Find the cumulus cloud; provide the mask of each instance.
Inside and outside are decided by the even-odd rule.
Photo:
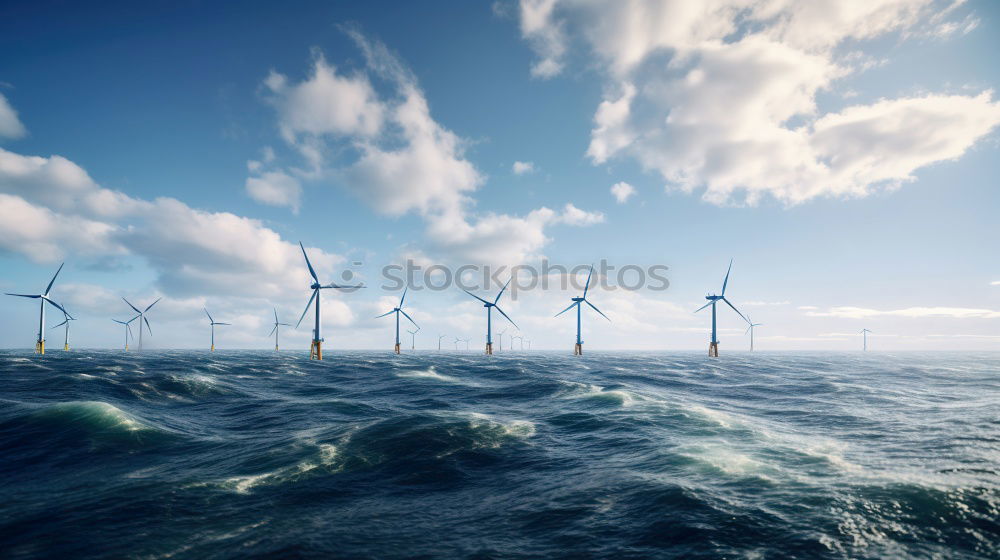
[[[635,188],[627,182],[618,182],[611,187],[610,191],[619,205],[627,202],[629,198],[633,196],[636,192]]]
[[[791,205],[819,197],[860,197],[880,189],[891,189],[914,179],[914,172],[933,163],[957,159],[1000,123],[1000,105],[989,91],[969,95],[929,93],[856,105],[824,113],[816,102],[821,93],[833,91],[841,79],[872,67],[871,57],[855,51],[843,55],[841,46],[852,40],[868,40],[891,33],[940,35],[951,29],[948,18],[956,4],[924,0],[893,0],[804,2],[737,0],[699,2],[636,0],[604,3],[581,0],[521,0],[521,31],[551,76],[566,66],[570,52],[587,52],[606,81],[606,98],[597,106],[587,154],[595,165],[629,157],[662,177],[669,187],[691,192],[703,188],[703,197],[712,203],[756,203],[766,196]],[[973,20],[962,25],[973,29]]]
[[[0,138],[4,137],[14,139],[20,138],[26,135],[27,131],[19,119],[17,112],[10,104],[4,95],[0,93]]]
[[[535,167],[533,162],[529,162],[515,161],[512,166],[512,170],[514,174],[518,175],[522,175],[534,172],[535,171]]]
[[[0,150],[0,249],[24,255],[37,262],[55,262],[70,254],[100,257],[134,256],[144,259],[158,273],[157,284],[168,295],[221,294],[237,297],[276,297],[298,283],[304,283],[301,252],[297,244],[283,240],[278,233],[256,220],[225,212],[208,212],[193,208],[174,198],[143,200],[101,187],[78,164],[59,156],[27,156]],[[316,270],[327,273],[343,258],[314,248],[309,251]]]
[[[279,127],[285,140],[307,160],[312,168],[307,178],[334,181],[379,213],[393,217],[413,213],[424,218],[430,250],[436,250],[443,259],[473,259],[477,262],[504,262],[512,264],[534,256],[548,241],[544,228],[556,224],[583,226],[601,222],[603,217],[568,205],[560,214],[543,207],[522,216],[476,212],[472,194],[484,185],[486,178],[464,155],[469,143],[434,119],[428,102],[413,73],[381,43],[369,40],[355,29],[345,29],[365,57],[365,69],[350,75],[341,74],[316,52],[311,75],[299,84],[274,71],[264,82],[272,103],[278,110]],[[248,191],[252,185],[260,198],[285,200],[286,188],[277,193],[274,184],[248,180]],[[513,168],[516,174],[533,170],[531,162],[516,162]],[[338,113],[343,105],[354,107],[345,115]],[[374,88],[374,82],[385,85],[382,93]],[[252,172],[262,179],[260,165]]]
[[[299,211],[302,188],[297,179],[281,171],[272,171],[263,173],[259,176],[252,176],[247,178],[245,186],[248,195],[255,200],[268,205],[290,207],[295,213]]]

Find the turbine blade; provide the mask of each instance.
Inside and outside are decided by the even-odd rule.
[[[157,300],[156,300],[148,306],[147,307],[143,312],[143,313],[147,312],[163,298],[157,298]]]
[[[499,312],[509,321],[517,328],[519,329],[519,328],[509,316],[499,307],[494,305],[494,308]]]
[[[602,312],[595,306],[591,303],[590,302],[585,300],[585,304],[586,303],[593,309],[610,322],[611,320]]]
[[[281,323],[277,323],[278,325],[287,326],[292,326],[291,324]]]
[[[266,336],[269,337],[277,330],[278,326],[277,323],[272,329]]]
[[[70,316],[66,310],[60,305],[52,300],[46,297],[42,296],[42,299],[47,302],[59,309],[61,311],[68,316]]]
[[[5,295],[30,298],[38,298],[43,297],[40,295],[33,295],[21,294],[9,293],[5,293]]]
[[[115,322],[121,324],[126,325],[129,323],[126,323],[126,322],[114,319],[111,319]]]
[[[389,315],[395,312],[395,310],[391,310],[393,311],[390,311],[381,315],[374,317],[377,318],[381,318]]]
[[[131,332],[130,325],[128,324],[126,324],[127,330],[127,337],[132,337],[130,338],[134,339],[134,335]]]
[[[307,304],[303,313],[297,323],[296,322],[295,328],[298,328],[312,304],[313,300],[317,297],[318,290],[314,290],[312,295]]]
[[[582,297],[585,298],[589,288],[589,285],[593,271],[593,265],[592,265],[586,282]]]
[[[148,318],[144,317],[142,319],[145,323],[147,330],[148,331],[150,335],[152,335],[151,328],[149,323]],[[140,322],[140,330],[141,328],[142,324]]]
[[[331,283],[320,287],[326,289],[332,288],[337,289],[354,289],[363,288],[367,287],[363,284],[353,285],[340,285],[335,283]]]
[[[276,308],[273,308],[275,320],[276,325],[277,324],[279,320],[277,315]]]
[[[136,313],[141,314],[142,312],[128,301],[128,300],[123,297],[122,296],[123,301],[125,301]]]
[[[403,293],[398,307],[401,308],[403,307],[403,303],[405,299],[408,290],[408,286],[404,289],[404,293]]]
[[[420,328],[418,324],[404,311],[400,308],[400,312],[416,326],[419,331]]]
[[[69,322],[69,319],[65,319],[63,322],[56,325],[50,328],[52,329],[56,328],[65,324]]]
[[[309,271],[314,281],[318,283],[318,278],[311,264],[305,251],[301,241],[300,242],[300,247],[302,251],[304,257]]]
[[[748,334],[753,327],[755,325],[751,324],[752,325],[748,326],[744,333],[745,335]]]
[[[580,302],[573,302],[571,305],[566,308],[555,315],[553,317],[557,317],[562,314],[571,309]]]
[[[711,300],[710,302],[701,307],[694,311],[694,313],[696,313],[704,309],[712,304]]]
[[[47,287],[44,293],[44,295],[48,295],[49,291],[50,293],[51,288],[64,265],[64,263],[62,263],[55,274],[52,278]]]
[[[726,298],[722,298],[722,300],[734,310],[742,318],[748,323],[751,321],[748,321],[744,315],[735,308]]]
[[[512,279],[512,276],[503,287],[497,295],[494,301],[494,305],[498,302],[503,293],[506,289],[510,283]]]
[[[491,303],[487,301],[474,294],[463,288],[462,289],[463,291],[478,300],[485,304],[489,305]]]
[[[726,275],[722,289],[721,296],[724,296],[730,273],[733,262],[732,258]]]
[[[206,308],[203,308],[203,309],[210,320],[210,323],[214,323],[214,320]]]
[[[221,325],[230,326],[233,324],[221,322],[217,322],[213,324],[216,325]]]

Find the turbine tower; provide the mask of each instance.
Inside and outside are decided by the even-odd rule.
[[[439,335],[438,346],[438,351],[440,352],[442,348],[441,347],[441,343],[442,339],[446,337],[448,335]]]
[[[139,322],[139,328],[140,332],[138,342],[138,351],[142,351],[143,347],[142,343],[143,335],[142,327],[144,322],[150,336],[152,335],[150,325],[148,320],[145,316],[145,313],[149,311],[161,298],[158,299],[141,311],[133,305],[126,299],[123,297],[121,298],[138,314]]]
[[[125,340],[124,351],[127,352],[128,350],[128,345],[129,337],[132,336],[130,328],[130,323],[141,316],[138,315],[127,321],[123,321],[112,319],[115,322],[121,324],[125,326]]]
[[[6,293],[6,295],[36,299],[40,299],[40,312],[38,338],[36,342],[35,353],[44,355],[45,349],[45,342],[44,338],[45,326],[45,303],[47,302],[61,311],[69,317],[64,308],[49,298],[49,294],[54,283],[64,264],[63,262],[49,283],[44,293],[35,295],[27,294]]]
[[[728,305],[742,318],[749,323],[749,321],[724,296],[732,266],[732,259],[722,287],[721,295],[710,294],[705,297],[710,302],[695,311],[696,313],[710,306],[712,309],[712,322],[711,339],[709,349],[709,357],[718,357],[718,346],[719,342],[717,336],[716,303],[721,300]]]
[[[487,327],[486,348],[485,352],[488,356],[493,354],[492,339],[492,309],[495,308],[500,313],[517,328],[517,326],[497,304],[504,291],[512,280],[510,278],[499,292],[492,303],[473,294],[467,290],[463,289],[466,293],[483,303],[484,306],[487,310]]]
[[[309,287],[314,291],[308,302],[306,307],[296,326],[298,328],[315,299],[315,320],[310,351],[310,359],[322,360],[322,346],[323,338],[321,338],[320,289],[348,289],[363,288],[363,285],[339,285],[335,283],[330,283],[326,285],[320,285],[317,275],[308,258],[303,245],[300,240],[300,246],[313,282]]]
[[[210,314],[207,309],[203,308],[206,314],[210,320],[211,330],[211,344],[210,351],[215,351],[214,342],[214,327],[217,325],[224,326],[228,326],[232,324],[221,322],[215,322]]]
[[[400,343],[399,330],[400,320],[399,315],[402,314],[404,316],[419,330],[420,328],[410,316],[406,312],[402,310],[403,304],[408,288],[405,288],[398,306],[394,308],[390,311],[374,318],[379,318],[387,316],[391,314],[395,314],[395,340],[394,351],[396,354],[400,354]]]
[[[411,334],[411,351],[416,349],[415,348],[415,335],[420,329],[418,326],[416,330],[407,330],[407,332]]]
[[[279,336],[279,326],[292,326],[289,324],[279,322],[278,317],[276,312],[276,308],[273,309],[275,319],[274,326],[272,330],[268,335],[274,334],[275,338],[275,351],[279,350],[278,338]]]
[[[754,350],[754,327],[763,325],[759,323],[754,323],[750,321],[748,316],[748,320],[750,323],[746,331],[745,330],[745,334],[749,333],[750,337],[750,351],[753,352]]]
[[[867,351],[867,334],[873,332],[864,327],[860,332],[863,334],[863,351]]]
[[[582,348],[583,342],[581,336],[581,313],[582,303],[585,303],[610,322],[609,318],[595,306],[590,302],[586,298],[593,271],[593,266],[592,264],[582,296],[571,298],[573,303],[569,306],[555,315],[557,317],[576,306],[576,342],[574,348],[574,355],[582,355]]]
[[[498,351],[501,352],[503,351],[502,342],[502,338],[509,328],[505,328],[504,330],[499,333],[498,332],[499,342]]]
[[[76,320],[67,313],[64,312],[64,321],[51,328],[54,329],[65,325],[64,351],[69,351],[68,338],[69,326],[70,326],[69,322]]]

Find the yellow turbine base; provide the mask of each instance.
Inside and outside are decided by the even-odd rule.
[[[213,353],[215,349],[214,345],[215,344],[211,345],[211,351],[213,351]]]
[[[394,353],[396,354],[400,354],[401,352],[401,345],[398,343],[397,342],[394,346]]]
[[[126,343],[124,350],[126,353],[128,350],[128,346]]]
[[[37,342],[36,341],[35,351],[37,354],[44,355],[45,351],[44,340],[41,341]]]
[[[493,350],[492,343],[487,343],[486,346],[485,354],[487,355],[491,355],[493,354]]]
[[[322,354],[321,341],[317,341],[313,340],[311,345],[310,354],[310,359],[323,360]]]
[[[67,344],[64,344],[64,351],[69,351],[70,347],[68,346],[68,342]]]
[[[277,344],[275,347],[275,351],[279,351],[279,348]]]

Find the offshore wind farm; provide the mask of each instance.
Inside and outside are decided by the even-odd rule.
[[[398,559],[991,559],[1000,557],[1000,262],[997,258],[1000,158],[1000,5],[987,0],[631,1],[499,0],[487,2],[71,3],[37,0],[0,4],[0,295],[0,558],[167,559],[319,558]]]

